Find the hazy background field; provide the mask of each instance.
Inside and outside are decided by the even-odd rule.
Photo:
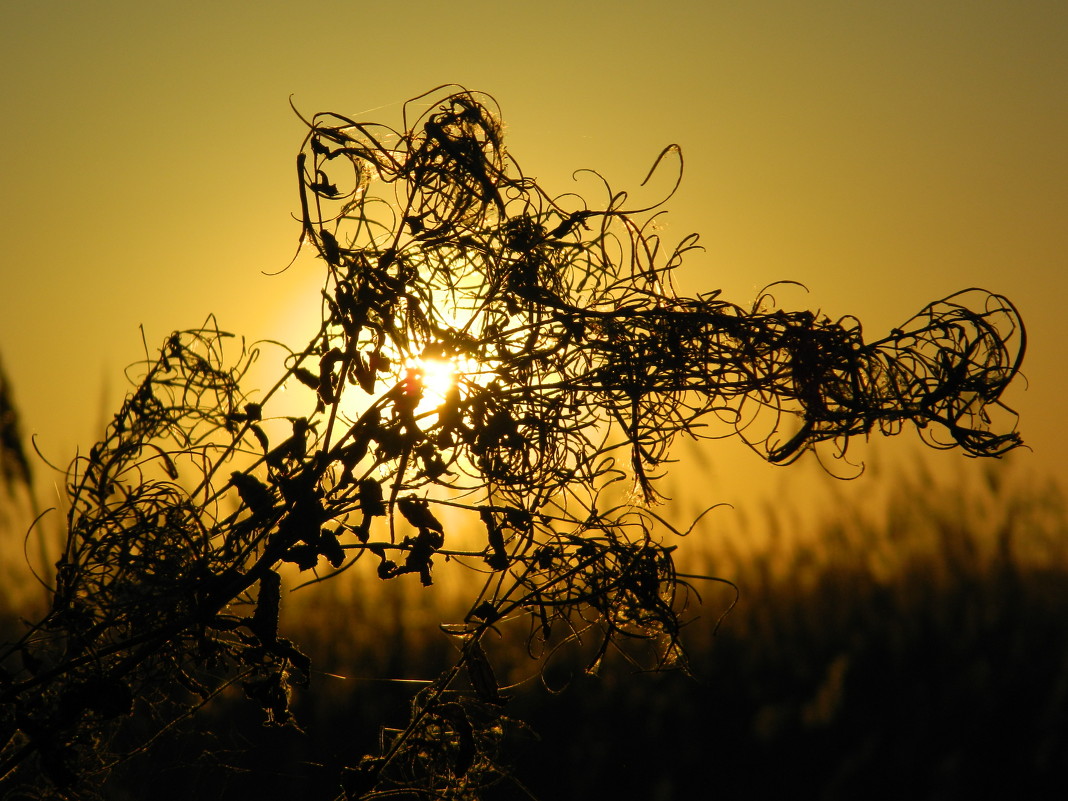
[[[505,712],[530,726],[507,740],[504,758],[520,781],[540,799],[744,797],[839,798],[957,798],[998,791],[1017,798],[1060,798],[1068,787],[1068,506],[1056,484],[1031,481],[1001,461],[986,467],[982,487],[918,470],[882,477],[887,497],[860,507],[828,494],[815,504],[822,512],[803,520],[785,503],[742,515],[727,509],[713,511],[680,547],[679,570],[730,578],[742,591],[738,603],[716,629],[734,596],[727,585],[697,581],[704,603],[690,607],[694,621],[684,632],[691,672],[642,673],[615,651],[594,676],[585,673],[591,643],[568,645],[542,663],[529,658],[521,622],[488,644],[511,699]],[[149,781],[157,798],[306,797],[332,792],[323,770],[404,725],[411,695],[447,665],[453,648],[437,624],[461,619],[478,578],[439,564],[436,585],[426,590],[413,581],[380,582],[369,569],[288,596],[282,630],[312,655],[316,678],[298,697],[298,719],[309,735],[261,726],[258,712],[235,697],[223,700],[164,738],[155,750],[111,776],[108,798],[136,798]],[[3,498],[1,628],[12,633],[42,595],[20,561],[27,510],[17,495]],[[489,798],[524,798],[516,786],[502,784]],[[677,517],[698,512],[697,500],[682,498]],[[39,532],[50,537],[56,519],[46,518]],[[39,544],[31,536],[28,551],[33,562]]]

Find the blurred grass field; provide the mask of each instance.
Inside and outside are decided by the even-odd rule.
[[[504,757],[522,786],[505,783],[489,791],[486,798],[591,799],[776,798],[958,798],[1001,791],[1014,798],[1063,798],[1068,791],[1068,507],[1057,483],[1028,480],[997,462],[982,471],[983,482],[966,485],[929,474],[921,465],[895,476],[882,500],[864,507],[830,496],[811,520],[791,513],[787,505],[706,519],[705,529],[680,543],[679,570],[730,578],[742,591],[737,604],[716,631],[716,621],[735,597],[728,585],[697,581],[703,600],[683,634],[691,669],[641,674],[620,654],[611,654],[594,676],[585,672],[588,644],[567,644],[542,663],[530,659],[521,627],[488,646],[511,698],[505,713],[528,724],[508,742]],[[298,718],[306,733],[266,728],[235,696],[207,709],[160,740],[161,746],[112,774],[107,798],[137,798],[151,779],[155,798],[330,798],[326,767],[378,744],[392,726],[403,726],[412,694],[448,664],[454,646],[437,625],[461,619],[477,588],[478,576],[438,565],[439,583],[429,589],[397,580],[384,583],[357,569],[348,576],[291,594],[283,616],[284,633],[307,650],[317,671],[311,687],[298,697]],[[5,638],[20,630],[43,594],[26,567],[18,497],[4,497],[2,629]],[[49,537],[53,521],[46,518],[39,535]]]

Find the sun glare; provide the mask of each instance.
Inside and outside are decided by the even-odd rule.
[[[443,358],[425,357],[409,359],[405,364],[405,380],[413,389],[417,388],[421,390],[421,397],[416,410],[417,416],[431,414],[439,410],[460,383],[477,382],[480,374],[478,363],[471,359],[461,357]]]
[[[415,381],[422,390],[422,398],[417,411],[422,412],[435,410],[441,406],[449,392],[458,380],[459,367],[454,359],[417,358],[409,360],[406,364],[409,380]]]

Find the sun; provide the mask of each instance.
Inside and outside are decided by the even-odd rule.
[[[484,371],[480,370],[477,360],[461,356],[444,357],[432,356],[412,357],[405,361],[402,379],[410,392],[420,392],[420,397],[416,410],[417,417],[424,417],[434,414],[449,400],[458,397],[465,397],[472,384],[481,384],[485,378]]]
[[[405,363],[406,373],[405,380],[422,389],[422,396],[416,412],[426,412],[435,410],[443,404],[450,391],[457,383],[460,371],[457,360],[428,357],[410,359]]]

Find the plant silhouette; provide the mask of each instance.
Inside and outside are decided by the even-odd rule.
[[[499,113],[492,98],[457,87],[441,87],[406,104],[400,129],[329,114],[314,115],[297,159],[303,246],[316,249],[324,270],[321,325],[302,349],[288,351],[281,381],[254,401],[241,385],[258,352],[209,324],[170,335],[94,448],[70,466],[66,540],[48,614],[8,648],[0,675],[2,788],[37,783],[40,794],[89,794],[113,766],[151,744],[155,735],[231,688],[240,688],[271,725],[297,726],[290,704],[292,689],[309,683],[311,661],[278,628],[284,585],[299,570],[314,584],[370,559],[381,579],[432,583],[443,566],[481,576],[465,619],[442,627],[456,643],[456,663],[414,696],[409,722],[372,755],[354,754],[337,774],[338,797],[472,797],[506,776],[497,752],[512,720],[482,637],[493,628],[527,626],[532,647],[560,637],[595,638],[591,669],[616,641],[648,640],[655,668],[684,661],[679,635],[696,577],[677,574],[655,488],[676,437],[739,436],[770,462],[789,463],[826,441],[844,455],[851,437],[898,433],[911,423],[929,444],[995,457],[1021,444],[1013,426],[997,431],[989,417],[1018,370],[1026,346],[1023,325],[1008,299],[974,288],[932,303],[887,336],[866,342],[859,321],[779,309],[766,291],[747,309],[710,294],[679,298],[671,274],[698,242],[695,235],[668,249],[654,230],[664,200],[640,207],[591,171],[602,198],[548,194],[503,148]],[[424,374],[431,359],[452,365],[453,379],[440,400],[428,401]],[[308,388],[302,414],[274,412],[286,383]],[[649,170],[682,180],[682,154],[672,145]],[[150,722],[139,746],[113,747],[132,718]],[[458,547],[454,530],[479,531],[479,546]]]

